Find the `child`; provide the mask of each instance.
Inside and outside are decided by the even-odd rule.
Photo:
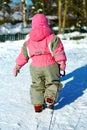
[[[33,16],[32,21],[32,28],[30,34],[30,38],[24,43],[20,53],[16,60],[16,65],[14,69],[14,76],[16,77],[22,67],[27,63],[30,58],[32,59],[32,62],[30,66],[30,72],[32,79],[32,83],[30,91],[31,101],[31,102],[34,106],[35,112],[41,112],[44,108],[44,102],[48,108],[52,109],[54,108],[54,104],[58,97],[58,95],[62,87],[62,85],[60,82],[60,70],[65,71],[66,63],[66,56],[65,54],[63,45],[61,41],[57,36],[53,34],[48,24],[48,20],[44,14],[37,14]]]

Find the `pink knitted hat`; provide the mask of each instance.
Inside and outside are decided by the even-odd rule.
[[[37,14],[33,16],[32,21],[32,28],[34,28],[40,26],[50,26],[48,24],[48,20],[44,14]]]

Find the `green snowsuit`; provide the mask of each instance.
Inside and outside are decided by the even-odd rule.
[[[62,85],[60,82],[60,79],[59,68],[57,63],[54,64],[46,67],[41,67],[41,68],[30,66],[30,73],[32,78],[32,82],[33,84],[32,83],[30,93],[31,97],[31,101],[33,105],[37,105],[45,103],[44,102],[44,98],[45,100],[48,96],[49,97],[53,99],[55,100],[53,101],[57,100],[60,89],[61,91]]]

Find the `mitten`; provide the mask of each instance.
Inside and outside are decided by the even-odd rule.
[[[15,77],[17,76],[20,71],[21,67],[22,66],[16,65],[13,70],[13,73]]]
[[[65,71],[66,65],[67,64],[63,61],[58,63],[60,64],[60,71]]]

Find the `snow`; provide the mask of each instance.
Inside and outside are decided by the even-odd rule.
[[[58,36],[62,39],[67,57],[67,61],[66,74],[64,77],[61,77],[61,82],[62,82],[64,86],[61,92],[60,93],[57,103],[55,105],[55,109],[53,114],[53,118],[51,112],[52,111],[47,109],[45,110],[41,113],[35,113],[32,105],[31,104],[29,92],[30,88],[31,80],[31,78],[29,70],[29,66],[31,61],[22,68],[19,75],[15,78],[13,75],[13,69],[15,65],[15,60],[20,51],[21,47],[25,41],[26,40],[14,41],[7,41],[4,43],[0,42],[0,130],[86,130],[87,128],[87,75],[87,33],[81,34],[77,33],[79,32],[76,32],[72,33],[66,34]],[[86,38],[80,40],[74,41],[76,40],[70,40],[71,35],[72,36],[76,36],[77,35],[84,35],[85,37]],[[64,41],[63,38],[67,38]],[[51,123],[51,118],[52,117],[52,121]]]
[[[16,20],[20,20],[21,22],[22,18],[22,12],[15,12],[12,16],[11,15],[12,19]]]
[[[31,29],[31,24],[29,24],[27,28],[23,28],[23,23],[21,22],[22,23],[18,23],[13,25],[10,23],[6,23],[2,25],[0,25],[0,35],[7,34],[15,34],[20,32],[21,33],[27,34]]]

